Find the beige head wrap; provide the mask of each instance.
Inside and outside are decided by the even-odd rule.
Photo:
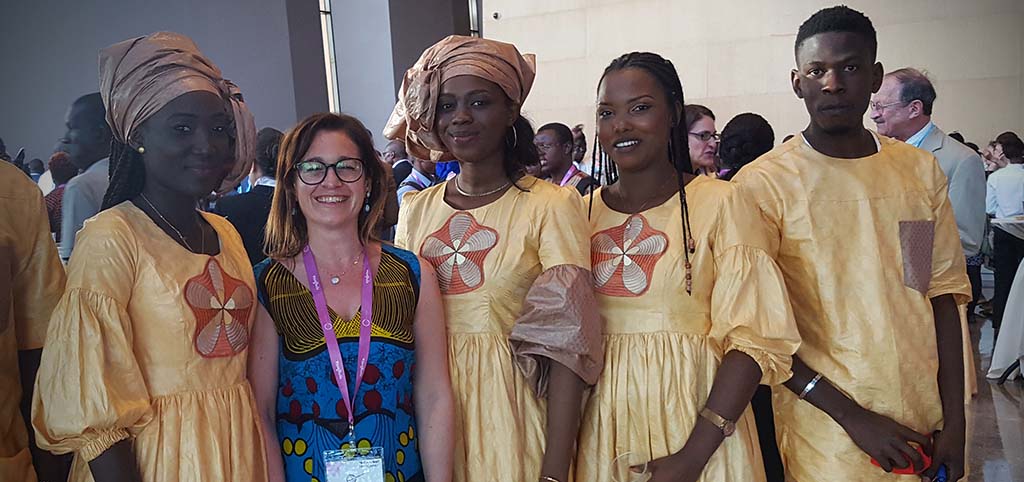
[[[511,44],[481,38],[461,36],[449,36],[427,49],[405,75],[395,108],[384,130],[384,135],[390,139],[404,139],[408,154],[422,159],[447,160],[451,158],[440,138],[434,131],[436,105],[441,83],[456,76],[471,75],[496,83],[515,105],[521,106],[531,89],[535,75],[535,60],[533,55],[523,55]]]
[[[231,101],[236,129],[236,154],[234,167],[222,183],[220,191],[230,190],[249,173],[255,154],[256,129],[253,117],[246,106],[238,87],[222,77],[221,71],[202,54],[190,38],[173,32],[157,32],[149,35],[123,41],[101,50],[99,56],[100,91],[106,110],[107,121],[116,139],[127,145],[135,130],[146,120],[172,100],[186,93],[197,91],[208,91]]]

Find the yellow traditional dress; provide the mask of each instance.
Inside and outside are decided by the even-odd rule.
[[[546,370],[537,365],[544,358],[556,359],[593,384],[600,369],[600,335],[589,272],[588,230],[582,198],[573,191],[526,176],[494,202],[480,208],[457,211],[444,201],[445,184],[405,195],[395,243],[422,256],[436,267],[446,312],[451,380],[455,397],[456,435],[454,461],[455,481],[529,481],[538,479],[545,444],[546,404],[535,392],[543,395]],[[594,324],[580,327],[576,322],[586,310],[593,310]],[[588,298],[592,306],[580,301]]]
[[[255,300],[255,286],[252,269],[238,234],[224,218],[203,213],[219,235],[221,252],[215,256],[194,254],[173,241],[149,217],[129,201],[92,217],[80,233],[70,262],[68,288],[52,316],[35,395],[32,417],[40,446],[57,453],[75,452],[71,481],[92,481],[87,463],[121,440],[130,438],[144,481],[261,481],[266,479],[265,455],[252,392],[246,377],[247,348]]]
[[[35,481],[36,477],[28,447],[28,435],[19,405],[23,395],[19,369],[18,352],[42,348],[50,315],[64,289],[65,273],[51,236],[42,193],[29,177],[8,162],[0,162],[0,481]]]
[[[687,440],[708,397],[723,355],[736,349],[752,357],[763,370],[762,384],[779,384],[791,376],[791,357],[800,343],[780,271],[771,258],[767,234],[753,204],[732,184],[699,175],[685,187],[696,252],[690,255],[693,283],[692,295],[687,294],[681,207],[677,196],[633,216],[615,211],[603,202],[601,189],[593,195],[591,253],[596,292],[604,320],[605,366],[587,405],[581,431],[576,479],[582,481],[611,481],[613,459],[630,451],[638,461],[652,460],[678,452]],[[748,408],[737,422],[736,432],[725,440],[708,463],[699,481],[765,481],[753,414]]]
[[[902,142],[879,136],[879,153],[860,159],[832,158],[819,153],[798,136],[743,168],[733,180],[749,189],[778,241],[777,261],[784,274],[803,343],[798,353],[802,360],[862,406],[926,435],[942,427],[942,412],[937,381],[938,362],[934,321],[930,298],[953,293],[959,303],[967,303],[971,293],[958,233],[947,193],[946,178],[932,155]],[[915,476],[890,475],[875,467],[838,424],[822,412],[787,389],[773,391],[778,441],[788,481],[807,482],[824,480],[863,481],[919,480]]]

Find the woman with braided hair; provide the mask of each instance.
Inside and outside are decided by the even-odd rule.
[[[739,114],[728,122],[722,132],[718,149],[723,169],[719,172],[718,179],[726,181],[731,180],[741,168],[772,149],[775,141],[775,134],[770,124],[760,115],[748,112]]]
[[[742,192],[729,183],[693,174],[689,159],[682,87],[673,63],[656,54],[636,52],[617,57],[605,70],[598,87],[597,119],[598,159],[604,159],[604,172],[617,171],[617,181],[590,194],[591,254],[596,293],[604,322],[604,370],[587,404],[580,436],[576,480],[594,481],[625,480],[732,482],[765,481],[753,419],[747,407],[759,382],[777,384],[789,378],[790,358],[800,343],[779,270],[766,251],[768,239],[754,207]],[[638,478],[635,472],[647,472],[651,479]]]
[[[70,481],[267,480],[266,460],[253,394],[245,374],[255,298],[252,269],[238,234],[224,218],[196,211],[197,201],[215,190],[228,190],[250,170],[255,136],[252,119],[238,92],[188,38],[174,33],[160,32],[111,45],[100,52],[100,85],[108,123],[115,137],[111,155],[111,179],[102,211],[83,227],[69,265],[67,289],[53,314],[33,404],[33,420],[39,445],[52,452],[75,454]]]

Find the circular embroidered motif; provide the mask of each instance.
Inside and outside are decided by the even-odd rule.
[[[645,293],[650,285],[650,278],[657,262],[668,248],[668,239],[665,234],[650,227],[648,221],[640,214],[630,216],[622,225],[596,233],[591,240],[591,249],[592,265],[596,291],[609,296],[636,297]]]
[[[496,246],[499,237],[497,231],[479,224],[472,215],[466,212],[457,212],[451,216],[442,228],[428,236],[421,246],[421,255],[435,267],[439,279],[440,289],[443,294],[461,294],[470,292],[480,287],[484,283],[483,263],[488,253]]]
[[[244,350],[248,343],[248,329],[247,325],[252,308],[253,298],[251,290],[240,280],[231,277],[224,272],[215,258],[210,258],[203,272],[187,281],[184,291],[185,299],[197,320],[194,341],[194,345],[198,353],[204,357],[211,358],[232,356]]]

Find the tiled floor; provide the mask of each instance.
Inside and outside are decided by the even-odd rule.
[[[969,416],[973,423],[972,434],[969,434],[969,481],[986,482],[1024,482],[1024,384],[1019,380],[1006,382],[1003,386],[996,385],[995,381],[984,379],[989,366],[993,343],[991,323],[987,322],[971,326],[971,334],[974,345],[978,380],[978,392],[969,408]]]

